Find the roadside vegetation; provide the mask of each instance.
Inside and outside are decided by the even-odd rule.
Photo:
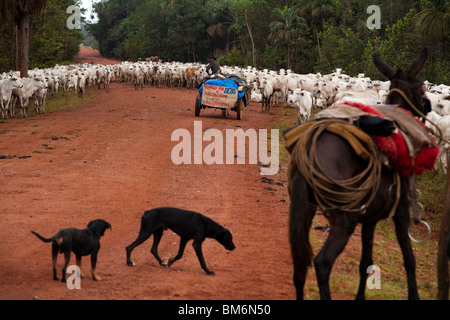
[[[419,201],[424,207],[421,218],[429,224],[432,231],[430,239],[422,243],[412,243],[415,256],[418,288],[421,299],[430,300],[435,300],[437,296],[437,258],[440,224],[444,206],[446,175],[440,166],[439,171],[427,171],[423,176],[417,177],[417,187],[420,191]],[[366,299],[387,300],[402,300],[407,299],[407,285],[402,254],[396,238],[395,229],[392,219],[387,219],[379,222],[376,227],[373,250],[373,262],[380,267],[381,281],[381,289],[366,289]],[[348,243],[346,248],[336,261],[330,277],[330,285],[332,296],[339,296],[345,299],[353,299],[356,295],[359,283],[359,262],[361,255],[361,234],[359,226]],[[277,177],[284,180],[287,187],[287,168],[289,164],[289,154],[284,146],[283,131],[296,125],[297,119],[296,109],[280,107],[277,112],[280,117],[274,121],[271,128],[280,130],[280,161],[281,169]],[[324,229],[327,225],[326,219],[320,215],[316,215],[313,222],[310,238],[314,253],[318,253],[323,244]],[[305,292],[305,299],[318,299],[319,295],[314,268],[309,268]],[[411,233],[418,240],[426,239],[427,234],[426,228],[422,225],[415,226],[412,221]]]

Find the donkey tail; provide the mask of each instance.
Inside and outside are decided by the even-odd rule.
[[[311,216],[309,209],[305,208],[298,210],[293,209],[291,205],[289,232],[290,230],[290,237],[291,251],[294,264],[296,270],[306,273],[308,267],[311,266],[313,254],[311,245],[309,239],[309,231],[312,223],[312,219],[314,216],[314,212]]]

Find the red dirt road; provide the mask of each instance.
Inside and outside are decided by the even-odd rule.
[[[237,121],[235,111],[224,120],[219,111],[203,110],[199,118],[194,117],[193,105],[197,91],[183,88],[145,88],[136,92],[131,85],[112,82],[109,92],[95,89],[95,98],[92,103],[58,112],[7,121],[0,124],[0,227],[0,299],[277,299],[295,299],[295,291],[292,282],[292,268],[287,231],[289,201],[286,186],[262,182],[259,165],[209,165],[205,164],[175,165],[171,159],[171,151],[178,141],[170,141],[174,129],[184,128],[193,134],[194,121],[201,120],[203,129],[216,128],[225,133],[226,129],[268,129],[276,116],[259,113],[260,105],[253,103],[244,110],[243,120]],[[126,265],[125,247],[137,238],[143,211],[160,206],[173,206],[201,212],[232,231],[236,249],[229,252],[213,239],[207,239],[202,246],[207,266],[217,274],[209,277],[202,271],[190,241],[182,258],[170,267],[161,267],[150,253],[152,238],[133,251],[132,258],[136,265],[132,268]],[[90,259],[84,257],[82,270],[86,277],[81,280],[81,290],[69,290],[64,283],[52,280],[51,244],[42,242],[29,232],[34,230],[46,237],[53,236],[59,229],[67,227],[85,228],[89,220],[103,218],[113,225],[102,238],[97,267],[98,275],[104,280],[97,282],[90,277]],[[168,229],[164,234],[159,247],[160,256],[165,260],[176,255],[180,238]],[[105,60],[85,47],[77,58],[77,62],[114,63],[118,61]],[[58,276],[62,266],[63,256],[58,256]],[[277,176],[267,176],[277,182],[286,180]],[[76,264],[73,254],[70,264]]]

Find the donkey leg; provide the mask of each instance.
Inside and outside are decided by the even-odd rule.
[[[415,266],[415,258],[412,249],[411,242],[408,236],[408,229],[410,224],[409,211],[404,209],[405,214],[398,214],[394,215],[393,219],[395,224],[395,229],[397,237],[402,253],[404,261],[404,265],[407,276],[408,290],[408,299],[413,300],[420,300],[419,296],[416,281]]]
[[[329,278],[332,267],[336,259],[346,246],[349,238],[353,232],[356,226],[354,224],[348,227],[344,227],[340,225],[331,226],[330,234],[321,250],[314,260],[314,264],[320,293],[321,300],[330,300],[331,296],[329,286]]]
[[[304,208],[306,210],[304,219],[298,227],[297,225],[297,230],[293,231],[293,226],[291,226],[291,247],[293,258],[294,269],[293,280],[296,291],[297,300],[304,300],[304,288],[308,268],[311,264],[312,252],[309,242],[309,232],[315,212],[310,209]]]
[[[309,191],[305,180],[298,174],[297,177],[294,181],[292,189],[294,189],[290,193],[291,199],[290,212],[289,231],[291,250],[294,268],[293,279],[294,285],[296,290],[297,300],[304,300],[303,292],[306,279],[307,269],[311,265],[312,255],[312,249],[309,240],[309,235],[310,229],[315,213],[315,207],[309,204]]]
[[[365,300],[365,290],[368,273],[367,275],[367,268],[373,264],[372,253],[373,245],[374,229],[375,231],[376,222],[372,222],[370,223],[366,223],[362,224],[362,254],[359,268],[360,276],[360,282],[358,292],[356,298],[358,300]]]

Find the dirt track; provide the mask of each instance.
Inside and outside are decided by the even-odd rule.
[[[112,82],[109,92],[95,89],[96,95],[92,103],[58,112],[0,123],[0,180],[0,227],[0,299],[293,299],[295,295],[292,279],[292,267],[287,234],[288,210],[289,203],[286,185],[269,184],[262,181],[258,165],[174,165],[171,159],[171,150],[177,143],[170,140],[174,129],[183,128],[193,133],[194,120],[201,120],[203,129],[216,128],[224,133],[226,129],[268,129],[275,116],[259,113],[260,105],[253,103],[244,110],[243,120],[237,121],[235,111],[225,120],[219,111],[203,110],[199,118],[194,117],[195,90],[145,87],[143,91],[134,91],[133,86]],[[161,267],[150,253],[152,238],[134,250],[132,258],[137,266],[126,266],[125,249],[137,236],[143,211],[159,206],[173,206],[201,212],[231,230],[237,248],[230,253],[214,240],[206,239],[203,250],[207,266],[216,272],[216,276],[207,276],[201,269],[190,241],[182,258],[170,267]],[[47,237],[54,235],[59,228],[69,227],[84,228],[89,221],[100,217],[111,223],[113,231],[107,230],[101,242],[97,271],[104,281],[96,282],[90,278],[90,258],[84,258],[82,271],[88,276],[81,281],[81,290],[68,290],[65,284],[52,280],[51,259],[51,245],[38,240],[29,230],[34,230]],[[179,238],[167,229],[160,243],[159,252],[163,260],[173,257],[178,249]],[[116,61],[103,60],[95,52],[84,50],[76,60],[81,62],[112,63]],[[63,266],[60,254],[57,267]],[[76,264],[73,254],[70,264]],[[275,181],[284,180],[275,176]]]

